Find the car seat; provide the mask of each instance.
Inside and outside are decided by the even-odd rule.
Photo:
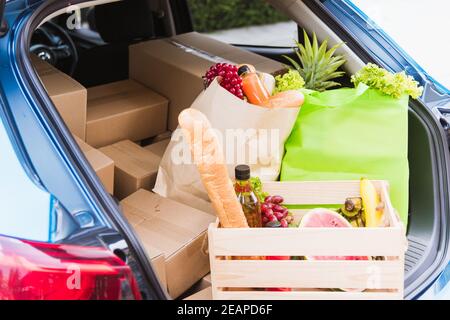
[[[81,49],[79,53],[79,61],[73,76],[78,81],[86,87],[89,87],[112,82],[127,79],[128,77],[128,48],[130,44],[154,38],[164,33],[160,19],[152,9],[150,4],[151,0],[126,0],[97,6],[91,12],[92,16],[88,17],[88,21],[91,23],[105,43],[85,50]]]

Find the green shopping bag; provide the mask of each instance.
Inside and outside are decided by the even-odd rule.
[[[408,101],[409,97],[406,93],[397,99],[384,94],[361,83],[355,88],[343,88],[321,92],[311,92],[305,95],[305,100],[292,131],[285,145],[286,152],[282,164],[280,180],[284,181],[291,180],[304,181],[327,180],[357,180],[363,177],[386,180],[390,182],[390,194],[393,205],[398,212],[405,225],[407,224],[408,200],[408,184],[409,174],[407,153],[408,139]]]

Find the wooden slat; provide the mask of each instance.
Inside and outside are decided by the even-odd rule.
[[[216,260],[213,281],[215,287],[259,288],[276,287],[309,288],[345,288],[368,289],[400,289],[403,285],[402,271],[403,267],[400,260],[392,261],[329,261],[273,260]]]
[[[403,295],[401,293],[393,292],[339,292],[325,291],[321,292],[313,291],[271,292],[273,291],[254,291],[250,292],[246,291],[222,291],[213,289],[213,299],[222,300],[298,300],[396,300],[403,299]]]
[[[300,182],[296,181],[270,182],[264,182],[264,190],[270,194],[283,196],[286,204],[311,204],[315,205],[326,204],[339,204],[344,202],[347,197],[353,197],[360,196],[360,182],[357,180],[351,180],[347,181],[304,181]],[[372,181],[379,193],[386,182],[379,180],[372,180]]]
[[[278,255],[284,256],[325,255],[339,256],[346,255],[385,256],[398,256],[402,254],[404,249],[404,237],[401,228],[278,228],[216,228],[215,224],[211,224],[209,230],[209,248],[214,247],[214,255],[219,256]]]

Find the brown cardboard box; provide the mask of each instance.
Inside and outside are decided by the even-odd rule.
[[[95,147],[101,147],[107,145],[126,139],[136,141],[148,138],[167,131],[167,113],[168,103],[167,99],[138,83],[132,80],[126,80],[93,87],[88,89],[86,140],[89,144]]]
[[[55,105],[62,118],[71,132],[83,140],[85,140],[86,116],[87,92],[85,88],[73,79],[46,62],[45,62],[34,55],[31,55],[32,62],[49,96]]]
[[[174,131],[178,124],[178,114],[184,109],[189,107],[197,96],[204,89],[202,77],[210,66],[219,61],[228,60],[235,63],[249,63],[254,65],[258,71],[273,73],[285,68],[281,63],[219,41],[195,32],[192,32],[165,39],[151,40],[132,45],[129,49],[130,53],[129,57],[130,61],[129,70],[130,78],[143,84],[168,98],[170,102],[169,109],[168,129]]]
[[[151,144],[144,147],[144,149],[145,149],[162,158],[167,147],[170,142],[170,139],[165,139]]]
[[[153,246],[163,252],[166,258],[166,273],[169,293],[173,298],[177,297],[209,272],[209,258],[203,249],[207,227],[215,221],[216,217],[145,190],[141,189],[122,201],[121,202],[124,213],[140,238],[144,246]]]
[[[141,188],[151,190],[154,186],[161,157],[156,155],[131,141],[127,140],[123,140],[114,144],[98,149],[112,159],[115,164],[114,195],[120,200],[126,197]]]
[[[147,247],[146,249],[154,270],[163,287],[163,288],[167,288],[167,282],[165,264],[165,257],[163,253],[159,250],[153,247]]]
[[[184,300],[212,300],[212,294],[211,287],[207,287],[185,298]]]
[[[97,149],[95,149],[76,136],[74,137],[80,148],[91,165],[96,173],[100,180],[103,184],[108,193],[113,194],[114,184],[114,164],[113,160],[108,157]]]

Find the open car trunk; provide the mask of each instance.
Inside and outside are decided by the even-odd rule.
[[[423,290],[435,276],[441,266],[447,250],[447,231],[448,193],[448,157],[446,137],[439,123],[430,111],[418,101],[410,102],[409,119],[409,138],[410,192],[409,219],[407,234],[409,245],[405,261],[405,298],[413,298]],[[319,19],[303,4],[299,3],[297,8],[288,7],[284,6],[284,1],[274,1],[275,6],[286,13],[302,27],[309,31],[313,31],[318,35],[319,39],[330,38],[332,44],[341,41],[338,34],[334,33],[324,22]],[[353,51],[350,42],[341,49],[347,58],[346,71],[352,73],[359,69],[366,61],[360,53]]]

